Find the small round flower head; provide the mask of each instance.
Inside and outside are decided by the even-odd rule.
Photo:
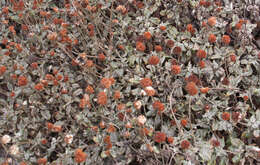
[[[229,44],[231,40],[229,36],[227,35],[223,35],[222,37],[222,41],[225,45],[229,45]]]
[[[150,32],[144,32],[144,34],[143,34],[145,38],[145,39],[150,40],[152,36]]]
[[[171,70],[174,75],[180,74],[181,72],[181,66],[177,65],[172,65]]]
[[[150,56],[148,60],[148,63],[151,65],[157,65],[158,64],[160,60],[158,56],[152,55],[154,56]]]
[[[196,54],[198,58],[203,59],[201,58],[206,58],[206,54],[207,55],[205,51],[201,49],[199,49]]]
[[[158,52],[162,51],[162,47],[160,45],[156,45],[155,47],[155,51]]]
[[[190,145],[190,142],[187,140],[183,140],[181,143],[181,148],[184,149],[188,149]]]
[[[230,119],[230,113],[227,112],[223,112],[221,116],[223,120],[227,120],[226,121]]]
[[[177,46],[173,49],[174,54],[179,55],[183,52],[182,51],[181,47]]]
[[[189,94],[189,95],[193,96],[197,94],[198,92],[198,90],[196,84],[193,82],[188,82],[185,88],[186,90]]]
[[[210,26],[214,26],[215,25],[217,20],[216,21],[216,17],[212,16],[213,17],[208,18],[208,23]]]
[[[172,48],[174,45],[174,41],[172,40],[167,40],[166,45],[168,46],[166,47]]]
[[[139,41],[137,42],[136,43],[136,49],[139,51],[143,52],[147,49],[146,48],[145,44]]]
[[[141,86],[144,88],[150,86],[152,86],[152,80],[149,78],[143,78],[140,82]]]
[[[98,95],[97,103],[100,105],[106,105],[107,103],[107,97],[106,93],[102,91],[102,93],[101,91]]]
[[[154,109],[158,111],[158,115],[159,114],[164,111],[165,107],[164,108],[164,104],[159,101],[155,101],[152,106],[153,106]]]
[[[85,161],[87,156],[88,155],[84,152],[83,151],[83,150],[79,148],[75,150],[74,155],[74,159],[76,163],[81,163]]]
[[[208,38],[208,41],[211,43],[215,43],[216,41],[216,36],[214,34],[210,34]]]
[[[167,141],[166,140],[166,134],[162,132],[156,132],[153,138],[155,142],[159,143]]]

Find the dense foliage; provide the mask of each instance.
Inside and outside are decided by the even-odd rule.
[[[207,164],[211,165],[234,164],[258,164],[260,156],[260,52],[259,48],[260,10],[259,0],[122,0],[0,0],[0,59],[0,163],[4,164],[13,163],[22,165],[31,164],[125,164],[135,165],[142,164]]]

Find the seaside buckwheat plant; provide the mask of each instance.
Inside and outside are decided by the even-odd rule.
[[[125,165],[165,165],[180,164],[235,165],[239,164],[252,165],[260,164],[260,35],[260,0],[233,1],[223,0],[64,0],[1,0],[0,5],[0,142],[0,164],[38,165],[72,165],[76,164]]]

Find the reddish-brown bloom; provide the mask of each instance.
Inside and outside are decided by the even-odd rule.
[[[229,36],[227,35],[223,35],[222,37],[222,41],[225,45],[229,45],[229,44],[231,40]]]
[[[158,64],[160,60],[158,56],[152,55],[154,56],[150,56],[148,60],[148,63],[151,65],[157,65]]]
[[[167,142],[171,144],[174,142],[174,138],[171,136],[169,137],[167,137]]]
[[[155,142],[159,143],[167,141],[166,140],[166,134],[162,132],[156,132],[153,138]]]
[[[140,82],[141,86],[144,88],[150,86],[152,86],[152,80],[149,78],[143,78]]]
[[[94,92],[94,90],[92,86],[88,85],[85,90],[85,92],[87,92],[89,94],[93,94]]]
[[[6,71],[6,67],[4,66],[0,66],[0,75],[3,75],[5,72]]]
[[[37,160],[37,164],[39,165],[43,165],[47,164],[47,159],[45,158],[40,158]]]
[[[98,95],[98,99],[97,100],[98,104],[102,105],[106,105],[107,103],[107,96],[105,92],[100,92]]]
[[[111,133],[116,131],[116,128],[111,124],[110,123],[107,129],[107,132]]]
[[[210,34],[208,38],[208,41],[211,43],[215,43],[216,41],[216,36],[214,34]]]
[[[111,143],[110,136],[106,136],[103,141],[105,141],[103,142],[107,144]]]
[[[230,60],[233,62],[236,62],[236,55],[235,54],[231,54],[230,56]]]
[[[98,55],[98,59],[101,61],[105,61],[106,57],[103,53],[99,53]]]
[[[230,113],[227,112],[223,112],[221,116],[223,120],[227,120],[226,121],[230,119]]]
[[[189,95],[193,96],[197,94],[198,92],[198,90],[196,84],[193,82],[188,82],[185,88],[186,90],[189,94]]]
[[[196,54],[198,58],[203,59],[201,58],[206,58],[206,54],[207,55],[205,51],[201,49],[199,49]]]
[[[168,46],[166,47],[172,48],[174,45],[174,41],[172,40],[167,40],[166,45]]]
[[[173,53],[177,55],[179,55],[183,52],[182,51],[181,47],[177,46],[173,49]]]
[[[18,81],[18,86],[26,86],[28,82],[27,78],[24,76],[19,76]]]
[[[107,88],[109,88],[113,83],[110,78],[102,78],[101,83],[102,87]]]
[[[93,67],[94,65],[93,61],[91,60],[86,60],[86,62],[85,66],[89,68]]]
[[[205,68],[206,64],[205,65],[205,61],[201,60],[200,59],[199,64],[200,68]]]
[[[208,23],[210,26],[214,26],[216,23],[216,17],[212,16],[213,17],[208,18]]]
[[[139,41],[137,42],[136,43],[136,49],[139,51],[144,52],[146,48],[145,44]]]
[[[155,51],[158,52],[162,51],[162,47],[160,45],[156,45],[155,47]]]
[[[182,119],[181,121],[181,125],[184,127],[186,127],[188,123],[189,122],[185,119]]]
[[[192,24],[188,24],[186,28],[187,31],[191,33],[194,31]]]
[[[186,140],[183,140],[181,143],[181,148],[184,149],[188,149],[190,145],[190,142]]]
[[[33,62],[33,64],[32,62],[30,66],[32,67],[30,68],[37,69],[38,65],[38,63],[37,62]]]
[[[172,65],[171,70],[174,75],[180,74],[181,72],[181,66],[177,65]]]
[[[164,104],[159,101],[155,101],[152,106],[153,106],[154,109],[158,111],[158,115],[159,114],[164,111],[165,107],[164,108]]]
[[[152,36],[150,32],[144,32],[144,34],[143,34],[145,38],[145,39],[150,40]]]
[[[203,87],[205,88],[200,88],[200,92],[205,94],[208,93],[209,89],[208,87]]]
[[[120,98],[120,91],[115,91],[114,94],[113,98],[116,100]]]
[[[34,88],[36,90],[40,91],[44,89],[44,87],[42,83],[39,83],[35,85]]]
[[[74,159],[76,163],[81,163],[85,161],[87,157],[87,155],[84,151],[83,153],[83,150],[79,148],[75,150],[74,155]]]
[[[46,143],[47,145],[48,140],[47,142],[47,138],[46,140],[45,138],[41,140],[41,144],[45,145]]]
[[[160,30],[164,31],[165,29],[166,31],[166,26],[162,25],[160,26]]]

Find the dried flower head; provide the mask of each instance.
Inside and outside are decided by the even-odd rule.
[[[34,89],[38,91],[42,91],[44,89],[44,85],[41,83],[37,83],[34,87]]]
[[[86,161],[87,155],[84,151],[83,153],[83,150],[79,148],[75,150],[74,155],[74,159],[76,163],[81,163],[85,161]]]
[[[162,103],[159,101],[155,101],[152,106],[153,106],[154,109],[158,111],[158,114],[162,114],[160,113],[163,112],[165,108],[163,103]]]
[[[211,43],[215,43],[216,41],[216,36],[214,34],[210,34],[208,38],[208,41]]]
[[[181,66],[177,65],[172,65],[171,70],[174,75],[180,74],[181,72]]]
[[[106,93],[102,91],[102,93],[101,91],[98,95],[98,99],[97,100],[98,104],[102,105],[106,105],[107,103],[107,97]]]
[[[208,23],[210,26],[214,26],[215,25],[217,20],[216,21],[216,17],[212,16],[213,17],[208,18]]]
[[[201,60],[200,59],[199,64],[200,68],[205,68],[206,64],[205,65],[205,61]]]
[[[137,41],[136,44],[136,49],[139,51],[143,52],[147,49],[146,48],[145,44],[139,41]]]
[[[46,165],[47,163],[47,159],[45,158],[40,158],[37,160],[37,164],[40,165]]]
[[[115,91],[114,94],[113,98],[116,100],[120,98],[120,91]]]
[[[152,55],[154,56],[150,56],[148,60],[148,63],[151,65],[157,65],[158,64],[160,60],[158,56]]]
[[[152,86],[152,80],[149,78],[143,78],[140,82],[141,86],[144,88],[150,86]]]
[[[174,45],[174,41],[172,40],[167,40],[166,45],[168,46],[166,47],[172,48]]]
[[[171,136],[167,137],[167,142],[171,144],[173,144],[174,140],[175,139]]]
[[[201,49],[199,49],[196,54],[198,58],[203,59],[201,58],[206,58],[206,54],[207,55],[205,51]]]
[[[190,145],[190,142],[187,140],[183,140],[181,143],[181,148],[184,149],[188,149]]]
[[[231,62],[236,62],[236,55],[235,54],[231,54],[230,57]]]
[[[155,51],[158,52],[162,51],[162,47],[160,45],[156,45],[155,47]]]
[[[144,90],[145,92],[148,96],[154,96],[155,94],[156,93],[154,88],[150,86],[147,87],[146,86]]]
[[[145,39],[150,40],[152,36],[150,32],[144,32],[143,37],[144,35]]]
[[[231,40],[229,36],[227,35],[223,35],[222,37],[222,41],[225,45],[229,45],[229,44]]]
[[[182,51],[181,47],[177,46],[173,49],[173,53],[177,55],[179,55],[183,52]]]
[[[160,143],[167,141],[166,140],[166,134],[162,132],[156,132],[153,138],[155,142]]]
[[[198,90],[196,84],[193,82],[188,82],[185,88],[189,95],[193,96],[197,94],[198,92]]]
[[[28,82],[27,78],[24,76],[19,76],[18,79],[18,86],[26,86]]]
[[[140,100],[136,101],[135,100],[134,105],[135,109],[139,110],[141,108],[142,104]]]
[[[226,121],[230,119],[230,113],[228,112],[223,112],[221,116],[223,120],[227,120]]]
[[[4,66],[0,66],[0,76],[4,74],[6,71],[6,67]]]

